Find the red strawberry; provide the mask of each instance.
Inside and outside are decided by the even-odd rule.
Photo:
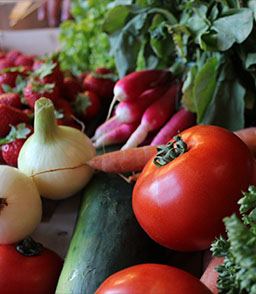
[[[94,92],[88,91],[83,92],[85,93],[80,93],[77,97],[76,101],[75,102],[75,110],[79,117],[84,121],[91,119],[97,116],[101,107],[100,100],[98,96]]]
[[[2,154],[2,150],[0,146],[0,165],[5,164],[6,164],[5,159],[4,161]]]
[[[32,68],[34,72],[34,76],[37,77],[45,83],[55,83],[57,87],[61,89],[63,85],[63,74],[60,69],[60,67],[57,61],[56,60],[48,59],[43,59],[39,60],[35,60],[33,64]]]
[[[23,54],[19,51],[17,50],[10,50],[6,55],[6,59],[7,59],[14,63],[18,56]]]
[[[110,99],[113,95],[113,89],[115,84],[116,78],[111,74],[99,74],[95,72],[96,73],[91,73],[85,77],[85,78],[83,82],[83,86],[85,90],[91,91],[97,94],[100,98],[105,99]]]
[[[23,123],[21,124],[20,124],[15,127],[12,126],[12,128],[5,140],[7,141],[2,147],[2,156],[5,162],[10,165],[16,167],[17,167],[17,161],[20,150],[26,140],[33,132],[33,127],[27,124]]]
[[[81,87],[83,88],[83,83],[84,79],[88,76],[89,72],[83,72],[78,76],[78,80],[79,82]]]
[[[9,132],[11,128],[10,124],[11,125],[16,125],[16,124],[24,122],[27,123],[29,122],[29,116],[21,111],[21,110],[8,105],[0,104],[0,137],[5,137]]]
[[[0,94],[5,92],[3,88],[3,86],[4,84],[10,86],[11,88],[15,86],[16,79],[18,75],[18,72],[14,72],[10,71],[5,72],[5,70],[1,72],[0,73]]]
[[[72,107],[70,103],[67,101],[63,99],[58,99],[55,105],[56,110],[56,114],[58,125],[62,125],[74,127],[80,129],[81,129],[81,127],[76,121],[74,116],[74,112]]]
[[[78,80],[73,77],[69,76],[70,77],[65,77],[63,83],[62,94],[63,92],[63,97],[69,101],[74,101],[76,98],[78,94],[81,90],[80,84],[79,84]]]
[[[20,96],[16,93],[2,93],[4,94],[0,94],[0,104],[3,104],[11,106],[17,108],[21,109],[21,100]]]
[[[16,59],[14,63],[15,66],[27,66],[32,67],[33,65],[33,61],[34,63],[33,59],[27,56],[23,55],[19,55]]]
[[[3,71],[1,70],[6,69],[14,66],[13,62],[5,58],[4,59],[0,59],[0,71]]]
[[[43,81],[36,79],[32,79],[25,88],[24,93],[24,97],[29,106],[33,109],[34,107],[35,101],[42,97],[45,97],[51,99],[54,105],[59,97],[59,93],[58,89],[54,83],[44,83]]]
[[[110,74],[114,74],[114,71],[112,69],[103,67],[99,67],[101,68],[97,68],[96,67],[95,72],[102,75]]]
[[[4,52],[0,51],[0,59],[4,59],[6,55],[5,54]],[[0,151],[0,153],[1,153],[1,152]]]

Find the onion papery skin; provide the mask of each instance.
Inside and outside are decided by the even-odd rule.
[[[16,168],[6,165],[0,165],[0,197],[2,202],[0,212],[0,244],[13,244],[25,238],[30,235],[41,221],[42,213],[42,203],[40,195],[34,182],[27,176]],[[7,202],[3,205],[3,198]]]
[[[97,154],[95,148],[88,137],[83,133],[77,129],[65,126],[58,126],[58,134],[54,143],[54,148],[52,143],[42,145],[32,134],[25,142],[20,152],[18,159],[18,168],[27,175],[31,177],[38,188],[40,195],[46,198],[53,199],[63,199],[72,196],[82,189],[89,181],[95,170],[85,163]],[[57,140],[60,136],[61,140]]]

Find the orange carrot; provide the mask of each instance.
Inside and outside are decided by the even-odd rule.
[[[131,148],[124,150],[120,150],[111,152],[96,156],[86,163],[95,169],[110,173],[123,173],[137,171],[141,171],[147,162],[151,157],[157,153],[156,146],[141,146],[143,147]]]
[[[255,156],[256,156],[256,127],[248,127],[235,132],[234,133],[245,143]]]

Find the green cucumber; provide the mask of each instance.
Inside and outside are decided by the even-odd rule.
[[[78,218],[70,245],[59,280],[55,294],[93,294],[102,282],[109,276],[115,272],[132,265],[148,262],[157,262],[161,260],[161,250],[160,246],[150,239],[138,224],[133,213],[131,201],[133,185],[129,184],[122,179],[119,175],[100,172],[94,176],[83,192],[83,197]]]

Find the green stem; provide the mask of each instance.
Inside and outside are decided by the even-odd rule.
[[[54,137],[58,130],[57,119],[56,121],[55,113],[55,109],[53,104],[51,100],[43,97],[36,101],[35,106],[35,114],[34,129],[34,133],[37,138],[40,142],[45,143],[49,141]]]
[[[157,167],[161,167],[168,164],[170,162],[176,158],[183,154],[187,151],[187,145],[182,139],[181,135],[180,135],[173,137],[174,141],[167,143],[167,145],[162,145],[157,147],[158,152],[155,157],[153,162]]]
[[[43,247],[41,243],[39,243],[35,242],[31,237],[27,237],[27,238],[21,241],[17,244],[16,249],[19,253],[25,256],[29,256],[28,257],[40,255],[41,251],[42,253]]]

